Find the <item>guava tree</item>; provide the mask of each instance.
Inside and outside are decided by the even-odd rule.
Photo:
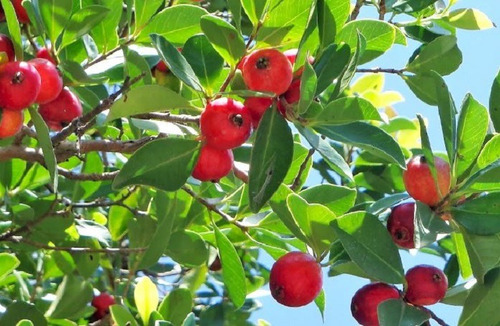
[[[271,282],[272,296],[285,305],[300,306],[313,301],[323,315],[328,294],[322,291],[322,271],[333,277],[345,273],[373,281],[357,293],[351,309],[357,321],[365,325],[447,325],[431,308],[436,301],[463,307],[459,325],[500,325],[498,302],[500,291],[500,75],[492,82],[489,105],[481,104],[470,93],[457,107],[443,78],[459,68],[463,56],[457,44],[456,29],[482,30],[494,26],[485,14],[475,9],[456,9],[456,0],[306,0],[217,0],[213,1],[175,0],[1,0],[0,45],[0,288],[0,325],[254,325],[248,320],[259,304],[248,295]],[[438,109],[440,121],[427,121],[421,114],[411,118],[399,117],[391,105],[401,98],[397,90],[383,90],[384,74],[397,74],[420,100]],[[371,68],[369,63],[393,47],[406,46],[410,38],[417,45],[404,67]],[[405,272],[399,254],[404,250],[417,250],[440,257],[446,262],[444,271],[426,265]],[[427,133],[427,127],[441,126],[446,152],[434,152]],[[263,251],[279,262],[273,269],[261,262]]]

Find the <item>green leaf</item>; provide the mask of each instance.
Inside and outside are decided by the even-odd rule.
[[[106,119],[107,122],[120,118],[132,116],[138,114],[151,112],[184,108],[190,108],[191,106],[189,102],[179,94],[165,87],[157,85],[147,85],[143,86],[137,87],[128,92],[126,96],[122,97],[111,106],[110,111]]]
[[[145,326],[147,325],[150,318],[151,313],[156,310],[159,301],[159,297],[158,290],[156,286],[149,277],[143,275],[138,281],[134,291],[134,298],[137,309],[142,320]]]
[[[249,183],[250,208],[254,212],[258,212],[271,197],[278,188],[284,179],[291,164],[293,156],[293,139],[291,131],[286,121],[276,109],[267,110],[262,119],[257,130],[250,160]]]
[[[321,47],[325,48],[334,42],[337,34],[340,32],[345,23],[348,19],[350,11],[350,1],[346,0],[321,0],[317,2],[318,18],[318,27]]]
[[[426,45],[423,48],[413,61],[412,61],[405,67],[409,71],[418,74],[429,72],[433,70],[441,75],[447,75],[455,71],[459,67],[462,62],[462,54],[457,45],[457,37],[450,35],[445,35],[437,38]]]
[[[215,50],[205,35],[195,35],[186,42],[183,48],[182,53],[193,69],[194,72],[198,77],[205,88],[212,90],[223,69],[224,59]]]
[[[165,2],[162,0],[135,0],[134,2],[135,26],[135,30],[134,35],[136,35],[147,25],[151,18],[157,11],[161,5]]]
[[[99,4],[106,6],[110,10],[107,15],[106,19],[97,24],[91,31],[91,35],[98,49],[99,53],[104,53],[115,48],[118,44],[119,40],[118,32],[118,28],[120,21],[122,13],[122,8],[123,0],[101,0]]]
[[[23,60],[23,56],[24,52],[23,52],[21,32],[20,28],[13,5],[12,6],[12,1],[6,0],[1,0],[0,5],[1,3],[4,14],[7,21],[7,25],[9,32],[10,37],[13,43],[15,52],[16,60],[21,61]]]
[[[376,108],[368,101],[360,97],[343,97],[329,103],[318,116],[316,116],[314,121],[310,122],[309,125],[315,126],[344,124],[361,120],[376,120],[381,121],[382,119]]]
[[[69,20],[72,12],[73,2],[65,0],[39,0],[38,4],[42,20],[48,37],[52,44],[56,44],[57,39],[63,32],[64,28]]]
[[[179,4],[165,9],[153,17],[146,27],[141,31],[137,38],[137,42],[144,43],[150,43],[150,34],[159,34],[175,45],[182,45],[191,37],[202,32],[200,25],[200,18],[208,13],[207,11],[199,6],[187,5]]]
[[[486,274],[492,269],[500,266],[500,258],[497,253],[500,248],[500,234],[488,236],[475,235],[465,231],[462,232],[473,273],[478,282],[482,283]]]
[[[377,308],[378,314],[378,318],[380,325],[393,326],[408,326],[421,325],[430,318],[429,314],[423,310],[416,307],[405,302],[401,299],[390,299],[380,303]]]
[[[90,32],[90,30],[94,27],[105,18],[110,10],[104,6],[92,5],[83,8],[77,11],[73,14],[65,27],[63,36],[58,48],[61,49],[79,39],[84,35]]]
[[[436,92],[435,82],[433,78],[425,74],[419,75],[406,75],[402,74],[400,75],[413,93],[422,101],[427,104],[434,106],[438,105],[438,95]],[[441,90],[437,91],[441,93]]]
[[[349,62],[350,58],[350,47],[345,44],[337,45],[339,44],[332,44],[327,47],[315,63],[314,67],[317,77],[316,95],[324,91],[329,86],[332,84],[333,80],[339,77]]]
[[[193,306],[193,299],[191,293],[188,289],[182,288],[174,289],[167,294],[158,308],[158,312],[162,315],[164,319],[169,321],[175,326],[179,326],[183,325],[183,321],[187,318],[191,311]]]
[[[153,83],[151,70],[146,59],[140,54],[136,51],[129,48],[130,47],[123,46],[122,49],[124,53],[125,61],[124,71],[125,75],[131,79],[139,76],[143,73],[143,78],[135,85],[141,85],[145,84],[149,85]]]
[[[2,314],[4,315],[0,318],[0,324],[3,326],[15,326],[20,320],[27,319],[31,321],[37,326],[47,326],[47,320],[39,310],[32,304],[26,302],[20,301],[15,301],[6,307],[6,311]]]
[[[346,42],[350,47],[352,52],[356,49],[358,41],[358,33],[362,34],[366,41],[366,47],[359,60],[358,64],[366,63],[380,56],[392,47],[394,43],[396,34],[394,28],[388,23],[384,21],[363,19],[352,21],[346,24],[337,36],[336,42]]]
[[[489,111],[492,123],[496,131],[500,133],[500,70],[499,70],[492,85],[489,100]]]
[[[357,192],[353,189],[347,187],[328,184],[322,184],[320,185],[312,186],[300,192],[300,196],[308,202],[311,203],[315,203],[323,205],[332,211],[337,216],[344,214],[354,206]]]
[[[252,23],[255,27],[257,25],[267,4],[268,0],[241,0],[241,4],[245,12]]]
[[[201,265],[207,261],[208,257],[208,250],[202,237],[197,233],[185,230],[180,230],[171,234],[169,243],[166,249],[166,254],[174,260],[182,265],[190,267]]]
[[[93,85],[97,84],[102,83],[108,80],[108,76],[89,76],[84,69],[79,63],[73,61],[63,60],[58,66],[63,74],[63,78],[66,84],[71,84],[72,86],[87,85]]]
[[[487,274],[484,284],[476,284],[467,298],[458,325],[461,326],[492,325],[498,325],[500,322],[500,315],[498,312],[498,298],[500,295],[500,285],[499,268]]]
[[[292,193],[287,198],[287,205],[291,213],[301,230],[305,235],[307,239],[307,244],[310,246],[317,256],[320,256],[329,249],[330,245],[335,239],[335,234],[332,229],[328,225],[335,219],[335,215],[325,206],[318,204],[310,204],[298,195]]]
[[[492,235],[496,233],[500,233],[500,193],[490,193],[474,199],[470,199],[466,201],[461,205],[454,207],[452,207],[451,212],[454,219],[456,221],[471,233],[479,235]]]
[[[314,300],[314,301],[320,312],[323,320],[324,322],[324,314],[326,303],[326,296],[324,290],[322,289],[319,294]]]
[[[33,322],[29,320],[25,319],[24,319],[20,321],[15,325],[18,326],[34,326]]]
[[[56,297],[50,306],[46,314],[48,317],[56,319],[62,319],[66,318],[71,319],[81,317],[87,305],[91,300],[93,296],[93,288],[91,284],[82,277],[81,277],[70,274],[64,277],[56,292]]]
[[[300,86],[300,97],[298,107],[298,111],[301,115],[306,112],[313,101],[316,93],[317,81],[317,77],[313,68],[309,62],[305,62],[304,69],[301,77]]]
[[[191,173],[197,158],[197,153],[200,145],[199,142],[193,140],[176,138],[168,138],[155,140],[143,146],[132,155],[115,178],[112,186],[116,189],[135,184],[149,185],[165,191],[173,191],[178,189],[184,184]]]
[[[477,9],[469,8],[462,8],[450,12],[446,18],[446,22],[455,27],[468,30],[480,30],[487,29],[495,27],[495,24],[490,20],[486,14]]]
[[[500,135],[497,134],[492,137],[484,146],[481,151],[477,159],[476,164],[475,170],[483,169],[484,168],[498,160],[500,157]]]
[[[373,154],[386,160],[391,163],[395,163],[402,167],[406,166],[404,157],[401,149],[396,141],[388,134],[381,129],[377,127],[364,122],[354,122],[348,124],[336,126],[321,126],[314,128],[320,133],[333,140],[357,146],[368,151]]]
[[[123,306],[119,305],[112,305],[110,308],[110,312],[113,320],[117,325],[118,326],[138,326],[138,325],[135,319],[131,313]]]
[[[398,249],[386,229],[375,216],[364,212],[353,212],[337,218],[331,224],[337,237],[341,241],[343,246],[351,259],[365,272],[372,278],[381,281],[389,283],[405,283],[404,271]]]
[[[439,189],[437,175],[437,171],[435,165],[435,158],[431,146],[424,119],[420,114],[416,114],[419,122],[422,152],[423,152],[425,159],[431,173],[436,189]]]
[[[17,267],[19,266],[20,262],[15,255],[6,253],[0,253],[0,281],[4,278],[9,274]]]
[[[56,157],[54,151],[50,137],[48,128],[45,122],[37,110],[32,107],[29,108],[30,115],[38,135],[38,141],[43,153],[44,158],[46,167],[49,171],[55,192],[57,192],[58,184],[58,174]]]
[[[77,181],[73,189],[73,193],[72,200],[77,201],[81,199],[85,199],[89,197],[99,189],[102,183],[101,181]],[[99,154],[96,152],[90,152],[85,155],[85,160],[82,169],[82,173],[93,173],[100,174],[104,172],[104,165]]]
[[[246,290],[245,273],[239,256],[230,240],[221,232],[215,224],[213,225],[216,241],[222,266],[222,274],[225,287],[226,286],[230,300],[232,301],[236,308],[240,308],[244,304],[246,296]]]
[[[448,224],[427,205],[417,201],[416,203],[415,218],[414,222],[415,226],[414,239],[416,248],[421,248],[436,241],[437,235],[445,233],[452,233],[452,228]]]
[[[189,313],[184,321],[183,320],[182,326],[196,326],[196,318],[193,312]]]
[[[459,265],[462,278],[466,279],[473,275],[471,263],[471,259],[472,260],[469,256],[468,251],[464,237],[464,234],[456,232],[453,232],[451,235],[455,249]]]
[[[176,76],[187,85],[197,91],[202,91],[203,89],[200,82],[192,68],[182,54],[180,54],[176,47],[160,35],[156,34],[151,34],[151,39],[162,60],[166,62],[172,73]]]
[[[472,193],[484,191],[496,191],[500,190],[500,160],[497,160],[480,170],[476,172],[465,181],[463,185],[462,184],[458,191],[460,193]]]
[[[456,158],[454,168],[454,176],[460,180],[467,176],[467,172],[476,159],[482,147],[488,128],[489,122],[487,109],[472,97],[469,93],[464,100],[460,113],[458,124]]]
[[[399,13],[411,13],[419,11],[431,5],[437,1],[438,0],[398,0],[392,5],[391,9]]]
[[[244,55],[246,51],[245,44],[242,36],[231,24],[220,18],[210,15],[206,15],[201,18],[200,24],[203,32],[215,49],[230,65],[234,67]]]
[[[306,139],[310,145],[320,153],[323,158],[332,169],[340,175],[350,181],[354,181],[351,169],[342,156],[324,139],[315,133],[310,129],[299,126],[295,126],[298,130]]]

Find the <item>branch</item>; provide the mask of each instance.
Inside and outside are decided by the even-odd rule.
[[[119,172],[120,171],[107,172],[101,173],[103,174],[93,173],[78,173],[71,171],[58,167],[58,173],[63,176],[69,179],[75,180],[88,181],[98,181],[113,180]]]
[[[247,184],[248,184],[249,181],[248,176],[246,172],[240,169],[234,164],[233,165],[233,172],[236,178],[240,179],[243,182]]]
[[[389,73],[401,75],[405,70],[406,69],[398,69],[386,68],[382,68],[364,69],[359,68],[355,70],[357,71],[355,72],[362,73]]]
[[[353,21],[354,19],[355,21],[358,16],[360,12],[360,8],[361,8],[364,2],[364,0],[357,0],[354,8],[351,14],[350,20]]]
[[[107,52],[104,53],[98,57],[93,60],[86,63],[83,67],[85,69],[93,65],[106,59],[111,55],[122,49],[122,46],[125,45],[127,45],[135,41],[133,40],[135,39],[130,39],[124,43],[112,49]]]
[[[380,0],[379,3],[379,20],[384,20],[384,18],[386,11],[386,7],[385,0]]]
[[[133,116],[134,118],[145,119],[151,119],[155,120],[186,124],[188,123],[199,124],[199,122],[200,116],[184,115],[174,115],[170,113],[147,113],[145,114],[141,114]]]

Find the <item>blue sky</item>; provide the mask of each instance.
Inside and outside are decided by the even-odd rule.
[[[469,31],[459,30],[457,34],[459,47],[463,54],[463,62],[460,68],[445,79],[452,94],[458,109],[466,93],[470,93],[483,105],[488,106],[489,95],[492,82],[500,68],[500,32],[499,27],[482,31]],[[369,281],[360,278],[346,275],[329,278],[325,274],[324,285],[327,301],[324,325],[352,326],[357,325],[350,312],[350,304],[354,292]],[[395,90],[401,93],[406,100],[394,106],[400,115],[415,119],[417,112],[428,118],[429,137],[434,150],[444,151],[438,116],[436,108],[427,105],[416,98],[401,79],[397,76],[387,74],[385,90]],[[264,307],[253,314],[252,320],[263,319],[269,322],[274,326],[291,325],[323,325],[320,314],[314,304],[299,308],[288,308],[277,303],[269,295],[259,299]],[[411,42],[405,47],[396,45],[387,54],[365,66],[367,68],[379,67],[386,68],[400,68],[404,67],[409,57],[416,47],[417,43]],[[459,0],[455,7],[476,8],[486,13],[493,22],[500,26],[500,0]],[[433,256],[422,254],[412,256],[406,252],[402,251],[403,264],[406,270],[415,265],[424,263],[433,265],[440,268],[444,268],[444,261]],[[438,304],[430,307],[436,314],[450,325],[457,325],[461,308]],[[266,257],[263,261],[271,266],[272,258]]]

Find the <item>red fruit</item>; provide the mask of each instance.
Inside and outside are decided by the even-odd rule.
[[[283,53],[275,49],[261,49],[250,54],[243,65],[242,72],[243,78],[247,87],[251,90],[267,92],[272,92],[279,95],[285,92],[291,84],[293,76],[292,71],[292,67],[290,63]]]
[[[30,20],[27,13],[25,9],[22,5],[22,1],[24,0],[11,0],[12,3],[17,17],[19,22],[22,23],[28,23],[31,21]]]
[[[204,145],[201,149],[197,162],[192,173],[193,177],[201,181],[208,181],[217,182],[231,171],[233,164],[233,152],[229,149],[220,150],[207,145]]]
[[[274,299],[285,306],[293,307],[297,307],[306,305],[313,301],[318,295],[322,288],[322,274],[321,267],[311,255],[301,252],[289,252],[277,260],[271,269],[269,283],[271,293]]]
[[[15,62],[9,62],[1,66],[0,67],[0,107],[10,110],[21,110],[28,107],[33,104],[40,90],[41,80],[40,75],[34,67],[26,62],[17,61]]]
[[[415,248],[414,237],[414,230],[415,228],[414,221],[415,203],[404,203],[393,208],[387,222],[387,228],[394,242],[401,247],[409,249]]]
[[[41,48],[37,51],[36,56],[38,58],[40,58],[45,59],[57,66],[57,62],[56,61],[52,56],[50,52],[47,48]]]
[[[169,70],[169,69],[164,61],[160,60],[156,66],[154,67],[159,71],[164,72],[168,72]]]
[[[243,65],[244,65],[248,57],[249,56],[244,56],[240,61],[237,66],[237,70],[238,69],[242,70],[243,69]]]
[[[12,111],[0,109],[0,138],[5,138],[10,137],[16,134],[21,128],[23,124],[24,117],[23,116],[23,111]]]
[[[63,88],[57,98],[50,102],[39,105],[39,112],[50,128],[54,130],[60,130],[74,119],[82,115],[82,107],[78,98],[67,88]]]
[[[256,129],[262,117],[265,112],[272,104],[273,100],[272,98],[256,97],[251,97],[246,99],[244,103],[245,107],[247,107],[250,112],[252,119],[252,125],[254,129]]]
[[[0,52],[5,52],[9,61],[14,61],[15,59],[15,53],[13,44],[10,38],[4,34],[0,34]]]
[[[115,304],[115,299],[110,294],[106,293],[101,293],[101,294],[93,298],[91,305],[97,309],[94,313],[93,318],[96,319],[101,319],[106,316],[109,312],[109,308],[110,306]]]
[[[221,270],[222,267],[221,262],[219,256],[216,256],[216,257],[209,267],[209,270],[213,271],[217,271]]]
[[[30,64],[33,65],[38,72],[41,78],[41,88],[35,101],[36,103],[43,104],[53,101],[60,93],[63,87],[63,80],[57,68],[53,63],[46,59],[36,58],[29,61]]]
[[[357,291],[353,297],[351,303],[351,313],[358,323],[364,326],[379,326],[378,315],[377,309],[379,304],[389,299],[398,299],[400,296],[398,289],[386,283],[376,282],[378,283],[371,283],[364,286]]]
[[[213,147],[219,149],[229,149],[237,147],[244,143],[250,135],[251,129],[251,123],[252,119],[249,110],[241,103],[230,98],[219,98],[207,104],[206,109],[201,113],[200,122],[201,133],[208,144]]]
[[[448,163],[439,157],[434,156],[434,161],[436,169],[438,182],[440,193],[438,193],[435,183],[425,158],[423,155],[413,157],[408,163],[406,169],[403,173],[403,179],[405,187],[410,196],[430,206],[436,205],[442,198],[448,194],[450,186],[450,167]]]
[[[301,82],[300,78],[293,80],[290,86],[287,91],[283,95],[288,104],[293,104],[299,102],[300,98],[300,90]]]
[[[407,286],[405,294],[405,299],[409,302],[415,305],[431,305],[440,301],[445,296],[448,286],[447,276],[439,269],[433,266],[427,265],[419,265],[408,270],[405,276],[407,282]]]

